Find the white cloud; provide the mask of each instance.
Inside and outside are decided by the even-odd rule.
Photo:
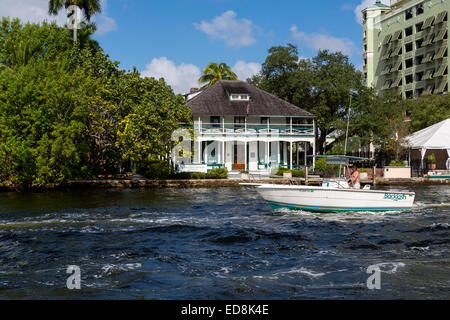
[[[238,19],[236,13],[232,10],[224,12],[221,16],[217,16],[209,23],[203,20],[200,24],[194,23],[195,27],[206,34],[211,38],[225,41],[226,45],[232,47],[240,47],[249,46],[257,42],[254,35],[255,31],[261,30],[258,26],[254,25],[253,22],[247,19]]]
[[[327,49],[333,52],[337,52],[339,51],[346,55],[351,56],[356,53],[360,53],[357,47],[351,40],[347,38],[339,38],[331,36],[327,34],[323,34],[317,33],[307,34],[304,32],[298,30],[297,26],[293,25],[290,30],[293,38],[300,43],[305,45],[312,49],[319,50],[323,50]]]
[[[361,26],[362,24],[362,10],[363,10],[370,6],[374,4],[376,2],[373,0],[363,0],[360,5],[357,6],[354,10],[356,20]],[[382,3],[386,5],[390,5],[390,0],[381,0]]]
[[[147,77],[154,77],[155,79],[164,78],[167,84],[171,86],[176,94],[181,94],[188,93],[191,87],[198,87],[198,80],[201,74],[200,70],[196,65],[182,63],[182,64],[177,65],[172,61],[163,56],[159,58],[154,58],[142,73],[142,76]]]
[[[102,35],[117,30],[117,25],[116,21],[112,18],[105,15],[100,15],[94,19],[97,25],[97,34]]]
[[[0,16],[4,17],[19,18],[25,22],[29,22],[36,23],[41,22],[45,20],[52,21],[57,21],[58,24],[63,25],[67,20],[65,15],[62,11],[56,16],[50,16],[48,13],[48,0],[2,0],[0,3]]]
[[[48,0],[0,0],[0,17],[5,17],[18,18],[25,22],[38,23],[45,20],[50,21],[54,21],[61,26],[66,25],[67,19],[65,10],[61,10],[56,16],[48,14]],[[107,0],[102,0],[101,4],[103,13],[94,17],[93,21],[96,21],[98,29],[98,34],[103,34],[117,29],[117,25],[115,20],[106,14],[107,4]]]
[[[248,63],[244,62],[245,61],[240,60],[232,67],[232,71],[235,72],[239,79],[245,81],[253,76],[257,74],[261,71],[261,64],[252,62]]]

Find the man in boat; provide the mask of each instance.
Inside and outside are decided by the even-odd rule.
[[[350,177],[348,180],[349,185],[353,187],[355,189],[360,189],[360,174],[358,170],[357,165],[351,165],[351,164],[349,165],[350,169]]]

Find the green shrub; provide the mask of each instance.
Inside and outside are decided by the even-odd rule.
[[[304,178],[306,177],[306,173],[304,169],[299,169],[301,170],[292,170],[292,176],[298,178]]]
[[[172,179],[181,180],[194,180],[215,179],[227,179],[228,177],[228,170],[225,168],[216,168],[207,173],[197,172],[190,173],[186,172],[182,173],[177,173],[170,175],[171,180]]]
[[[316,160],[315,167],[315,172],[325,172],[326,166],[326,159],[324,158],[320,158]]]
[[[436,164],[436,158],[434,154],[434,153],[432,154],[431,155],[427,157],[428,161],[432,163],[432,164]]]
[[[136,173],[144,176],[149,179],[166,179],[170,178],[171,174],[171,169],[167,162],[158,160],[151,161],[146,161],[136,164]]]
[[[394,160],[390,162],[389,166],[394,167],[404,167],[405,165],[404,161],[396,161]]]
[[[228,177],[228,170],[225,168],[215,168],[206,174],[206,179],[227,179]]]
[[[274,174],[278,176],[283,176],[283,173],[291,173],[291,170],[288,169],[281,166],[279,167],[278,168],[276,173]]]

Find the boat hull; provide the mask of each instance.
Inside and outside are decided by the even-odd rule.
[[[261,196],[265,199],[272,208],[277,209],[284,208],[300,210],[323,212],[374,211],[375,212],[398,211],[406,211],[411,210],[414,202],[415,194],[410,192],[402,192],[369,190],[339,189],[318,187],[298,186],[261,185],[257,190]]]

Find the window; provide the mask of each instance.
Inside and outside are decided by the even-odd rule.
[[[421,48],[424,40],[422,39],[420,39],[416,41],[416,49],[417,49]]]
[[[234,119],[235,127],[238,128],[244,128],[245,126],[245,117],[235,117]]]
[[[413,34],[413,28],[412,26],[410,27],[405,29],[405,37],[407,37]]]
[[[420,72],[416,73],[416,81],[421,81],[424,74],[424,72]]]
[[[250,100],[250,96],[247,94],[231,94],[230,96],[230,100],[235,101],[248,101]]]
[[[413,75],[409,75],[405,76],[405,84],[409,84],[413,82]]]
[[[220,126],[220,117],[218,116],[211,116],[210,118],[211,126],[214,128],[219,128]]]
[[[416,32],[418,32],[422,31],[423,23],[424,22],[421,22],[415,25],[416,29]]]
[[[292,124],[295,126],[301,125],[305,123],[305,119],[301,118],[292,118]]]
[[[413,18],[413,10],[411,9],[409,9],[405,11],[405,20],[409,20],[409,19]]]
[[[405,62],[405,68],[407,69],[412,67],[413,65],[413,59],[411,58],[412,59],[407,59]]]
[[[412,90],[410,91],[405,92],[405,97],[408,98],[413,98],[413,91]]]
[[[424,57],[424,55],[420,55],[416,57],[416,65],[420,65],[421,64]]]
[[[405,53],[410,52],[413,50],[413,43],[411,42],[406,44],[405,45]]]
[[[424,10],[423,3],[416,6],[416,14],[417,16],[423,14],[424,12]]]
[[[260,120],[261,124],[267,125],[268,123],[269,125],[269,118],[267,117],[261,117]]]

